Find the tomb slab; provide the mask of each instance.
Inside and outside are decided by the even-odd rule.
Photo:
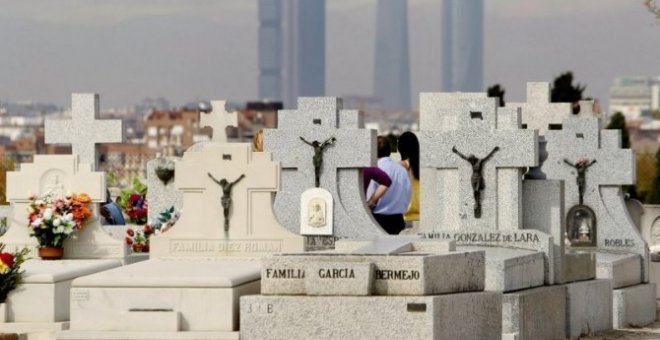
[[[516,292],[504,294],[502,304],[502,333],[503,337],[522,339],[559,339],[564,338],[566,302],[565,303],[566,292],[564,286],[548,286],[524,290]]]
[[[613,290],[613,328],[637,327],[646,325],[656,320],[655,284],[650,283],[648,284],[641,284]]]
[[[581,336],[588,335],[593,333],[612,329],[612,281],[608,279],[601,279],[597,280],[591,280],[566,284],[566,337],[570,339],[576,339]]]

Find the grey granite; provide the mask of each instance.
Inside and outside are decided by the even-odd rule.
[[[613,327],[617,328],[638,327],[646,325],[656,321],[656,304],[655,295],[656,289],[655,284],[650,283],[648,284],[642,284],[613,290]]]
[[[518,249],[512,249],[493,247],[458,247],[459,251],[477,250],[481,250],[485,251],[486,258],[485,283],[485,289],[491,291],[500,291],[507,292],[541,286],[544,284],[544,264],[543,253],[533,251]]]
[[[72,119],[62,119],[58,120],[50,119],[46,119],[45,124],[45,143],[50,144],[72,144],[72,155],[78,155],[80,162],[91,164],[92,170],[96,170],[98,158],[97,151],[100,143],[122,143],[124,140],[124,133],[121,120],[99,120],[99,95],[88,93],[74,93],[72,96]]]
[[[594,279],[596,276],[596,254],[591,252],[572,252],[572,251],[565,254],[564,259],[564,280],[566,283]]]
[[[562,286],[550,286],[546,287],[542,287],[504,294],[502,300],[502,329],[503,337],[522,339],[563,339],[565,330],[566,318],[565,320],[566,304],[566,289]]]
[[[242,296],[240,302],[240,319],[241,339],[430,339],[500,339],[502,322],[501,307],[502,303],[501,294],[494,292],[475,292],[469,293],[429,296],[312,297],[304,296]]]
[[[656,252],[660,250],[660,205],[650,205],[646,204],[648,205],[644,205],[644,212],[641,218],[640,224],[641,228],[641,232],[642,236],[649,246],[651,252]]]
[[[536,130],[520,130],[520,114],[519,110],[498,108],[495,98],[487,98],[485,93],[421,93],[420,98],[420,131],[418,135],[421,150],[420,161],[424,183],[420,188],[421,218],[419,230],[428,231],[441,227],[461,230],[466,227],[478,227],[502,230],[522,229],[521,177],[523,168],[538,164],[538,139]],[[464,155],[474,154],[477,158],[483,158],[495,148],[500,148],[483,166],[482,214],[480,218],[473,216],[474,200],[471,182],[472,168],[468,162],[452,152],[453,146]]]
[[[364,254],[372,252],[372,250],[377,250],[382,253],[387,252],[391,254],[405,252],[431,253],[456,251],[456,241],[450,241],[431,239],[423,239],[416,235],[398,235],[396,236],[388,236],[374,240],[353,240],[343,239],[335,242],[335,252],[344,253],[357,253]],[[375,243],[381,242],[382,238],[386,240],[384,245],[375,245]],[[389,241],[390,238],[399,241]]]
[[[629,215],[625,203],[621,185],[635,184],[635,158],[632,150],[620,148],[621,139],[619,130],[601,130],[599,118],[579,118],[573,117],[564,119],[561,130],[551,130],[546,134],[548,158],[541,167],[548,179],[565,180],[565,190],[564,211],[568,210],[579,203],[579,195],[576,180],[576,172],[574,168],[564,163],[565,159],[574,163],[580,158],[597,161],[586,170],[586,187],[584,193],[584,203],[594,211],[597,224],[595,234],[598,249],[639,254],[642,258],[642,280],[646,282],[648,278],[648,248]]]
[[[544,82],[527,82],[527,95],[526,102],[507,102],[505,107],[510,108],[520,108],[522,111],[522,123],[529,129],[537,129],[540,135],[545,135],[550,124],[561,124],[563,118],[571,116],[572,112],[571,103],[550,103],[550,83]]]
[[[181,210],[183,203],[183,192],[176,189],[174,176],[166,185],[157,177],[155,171],[156,167],[161,163],[161,159],[154,159],[147,162],[147,184],[148,188],[147,195],[147,201],[149,205],[148,214],[148,221],[156,222],[161,212],[173,206],[178,210]],[[166,157],[164,158],[173,162],[177,162],[181,159],[178,157]]]
[[[612,285],[611,280],[604,279],[600,280],[590,280],[566,284],[566,337],[570,339],[576,339],[582,336],[593,334],[593,333],[612,329]]]
[[[373,263],[367,263],[345,262],[339,261],[337,262],[313,262],[305,264],[305,290],[307,295],[325,295],[348,296],[364,296],[371,295],[373,289],[374,279],[374,267]]]
[[[386,234],[376,222],[366,206],[362,189],[362,167],[374,166],[376,161],[375,131],[364,129],[360,111],[342,110],[342,100],[332,97],[322,97],[306,98],[298,98],[298,110],[279,110],[278,115],[278,129],[264,129],[264,149],[273,153],[275,159],[282,163],[281,186],[275,198],[274,207],[278,219],[285,228],[296,233],[300,233],[300,197],[305,190],[314,187],[315,183],[314,167],[312,161],[314,154],[313,148],[301,141],[300,136],[309,141],[324,141],[332,137],[336,137],[336,143],[325,150],[320,178],[320,187],[329,191],[333,198],[334,238],[367,238]],[[326,244],[331,248],[334,242],[327,242],[315,237],[312,242]]]
[[[598,252],[596,255],[597,262],[596,273],[596,277],[600,279],[611,279],[614,289],[638,284],[642,282],[642,277],[641,273],[642,267],[642,258],[636,254],[625,254]]]
[[[384,256],[375,255],[333,254],[328,253],[312,254],[292,254],[274,255],[262,260],[261,287],[261,293],[265,295],[306,295],[305,283],[309,275],[305,270],[308,263],[313,262],[330,263],[337,264],[341,262],[373,263],[375,266],[373,295],[428,295],[483,290],[485,277],[484,256],[484,251],[472,251],[470,252],[453,252],[441,254],[404,254]]]

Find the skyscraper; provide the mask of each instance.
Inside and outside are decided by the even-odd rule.
[[[410,73],[408,39],[407,8],[407,0],[378,0],[375,54],[374,83],[374,96],[382,100],[383,107],[387,109],[411,109],[410,90]]]
[[[473,92],[483,92],[483,23],[484,19],[483,10],[483,0],[443,0],[442,13],[442,90],[448,92],[454,91]]]
[[[325,92],[325,0],[259,0],[259,95],[261,99],[282,100],[285,108],[295,107],[298,96],[323,96]]]

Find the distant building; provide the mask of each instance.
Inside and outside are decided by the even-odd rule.
[[[146,118],[144,125],[145,129],[144,139],[144,143],[149,151],[149,156],[154,156],[158,153],[165,155],[181,155],[185,150],[196,142],[195,137],[199,129],[199,114],[197,110],[187,110],[152,111]],[[211,133],[208,130],[207,134]]]
[[[483,92],[483,68],[484,30],[483,26],[484,20],[483,0],[443,0],[442,17],[442,91],[449,92],[459,91],[466,92]]]
[[[264,99],[282,101],[285,108],[294,108],[299,96],[323,96],[325,92],[325,0],[258,0],[259,36],[258,40],[259,48],[259,98]]]
[[[609,90],[610,98],[610,112],[622,112],[627,120],[638,120],[650,114],[650,112],[660,109],[660,77],[650,77],[641,76],[637,77],[622,77],[616,78]]]
[[[374,78],[374,96],[382,99],[382,108],[388,110],[407,110],[411,108],[410,75],[407,12],[407,0],[381,0],[378,1],[376,34]]]

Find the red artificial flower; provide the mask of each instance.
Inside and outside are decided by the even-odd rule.
[[[134,229],[127,229],[127,234],[131,237],[133,237],[135,234],[136,233],[132,230]]]
[[[145,252],[149,252],[149,245],[145,245],[143,248],[144,253]]]
[[[133,240],[132,238],[127,236],[126,238],[125,236],[125,240],[128,245],[129,245],[133,244]]]
[[[14,264],[14,256],[10,253],[0,253],[0,261],[2,261],[7,267],[12,268]]]
[[[143,227],[143,232],[144,230],[145,235],[149,235],[153,233],[154,231],[152,227],[148,224],[145,224]]]
[[[136,252],[142,252],[144,245],[137,243],[136,243],[132,245],[133,251]]]

